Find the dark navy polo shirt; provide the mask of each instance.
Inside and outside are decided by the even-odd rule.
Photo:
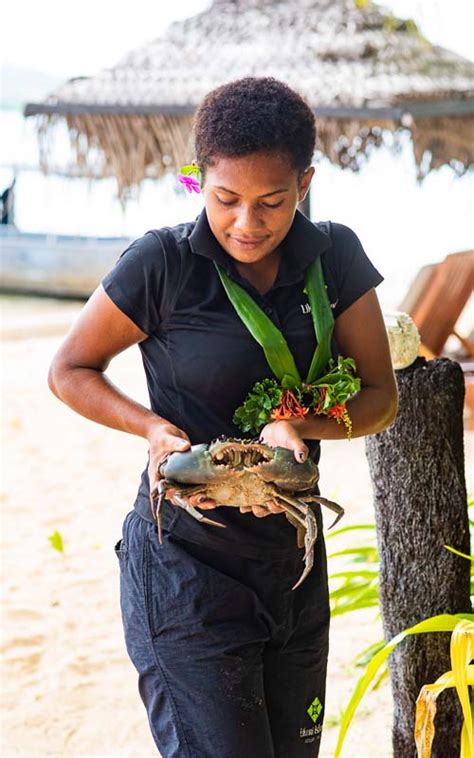
[[[301,376],[306,377],[316,344],[312,320],[307,297],[303,291],[305,270],[320,255],[331,306],[336,318],[366,292],[384,280],[365,254],[359,239],[352,230],[342,224],[317,225],[297,211],[292,225],[282,244],[281,262],[274,286],[262,296],[238,271],[234,260],[220,245],[212,232],[204,209],[195,221],[149,231],[130,245],[103,281],[104,288],[111,300],[149,337],[139,344],[147,380],[151,409],[187,433],[192,444],[207,442],[221,435],[242,437],[242,433],[232,423],[233,414],[257,380],[272,376],[261,348],[244,326],[227,297],[214,264],[218,262],[236,282],[246,289],[285,336]],[[214,548],[227,549],[244,556],[275,555],[296,550],[296,531],[282,513],[259,519],[230,506],[202,512],[227,526],[226,530],[199,523],[184,511],[166,502],[162,511],[163,527],[182,537]],[[151,520],[147,470],[145,466],[134,507],[144,518]],[[319,441],[308,441],[311,458],[319,462]]]

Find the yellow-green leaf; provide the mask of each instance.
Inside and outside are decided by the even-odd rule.
[[[455,687],[460,701],[466,727],[466,734],[469,751],[469,755],[473,755],[473,727],[469,697],[468,682],[468,668],[474,656],[474,623],[467,620],[462,620],[457,625],[452,634],[450,646],[451,661]]]
[[[64,553],[64,547],[62,535],[58,531],[54,531],[48,538],[51,544],[51,547],[59,552]]]
[[[471,561],[472,562],[474,562],[474,556],[466,554],[455,549],[450,546],[446,545],[442,546],[454,554],[464,558]]]
[[[263,349],[266,359],[271,370],[280,382],[284,378],[293,386],[301,384],[301,379],[292,354],[283,335],[248,293],[228,276],[222,267],[216,264],[221,281],[228,297],[239,316],[253,337]]]
[[[445,689],[456,687],[456,674],[451,670],[442,675],[432,684],[424,685],[421,689],[416,702],[415,731],[415,741],[419,758],[430,758],[432,744],[435,734],[436,699]],[[469,716],[464,720],[461,738],[461,758],[472,758],[472,752],[470,744],[470,729],[472,733],[472,722],[471,707],[468,708]],[[474,665],[465,667],[465,694],[468,699],[468,685],[474,685]]]
[[[436,701],[439,694],[448,687],[452,687],[454,682],[452,671],[444,673],[434,684],[424,685],[421,689],[416,702],[416,710],[414,736],[419,758],[430,758],[432,745],[435,733],[434,721],[436,713]]]
[[[326,368],[331,357],[331,339],[334,327],[334,319],[325,287],[321,261],[319,255],[308,269],[305,280],[309,303],[311,308],[311,313],[317,341],[317,346],[305,381],[309,384],[318,379]]]

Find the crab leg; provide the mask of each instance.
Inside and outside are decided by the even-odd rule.
[[[153,518],[157,524],[159,542],[162,544],[161,517],[161,511],[165,493],[165,483],[163,479],[158,481],[157,485],[150,493],[150,505]]]
[[[153,518],[157,524],[159,542],[162,544],[161,515],[162,506],[164,499],[166,487],[165,479],[161,479],[150,494],[150,505]],[[185,510],[192,516],[200,522],[225,528],[225,525],[206,517],[185,500],[180,494],[175,494],[173,500],[177,505]]]
[[[293,507],[289,507],[288,503],[282,500],[278,503],[285,511],[286,519],[297,529],[297,544],[298,548],[304,547],[304,540],[307,530],[307,526],[306,519],[307,511],[305,508],[304,512],[299,509],[303,514],[305,518],[302,518],[299,511],[295,511]],[[275,493],[274,500],[277,503],[279,495]]]
[[[314,514],[307,504],[303,501],[293,498],[288,495],[279,492],[276,498],[284,501],[279,503],[283,508],[291,514],[294,518],[305,530],[308,535],[311,531],[310,538],[310,550],[317,537],[317,523]],[[304,559],[308,557],[309,551],[307,550],[305,554]],[[305,539],[305,545],[307,540]]]
[[[338,504],[323,497],[314,495],[305,496],[305,500],[311,502],[316,502],[328,508],[337,514],[336,518],[329,528],[330,530],[341,519],[345,512],[343,508]]]
[[[225,525],[213,520],[206,517],[202,514],[195,508],[184,498],[178,494],[174,494],[173,500],[177,505],[185,510],[198,521],[223,528],[226,528]]]
[[[306,527],[301,525],[292,515],[290,515],[289,511],[286,511],[285,514],[288,521],[296,528],[297,532],[297,545],[300,549],[304,547],[304,539],[306,532]],[[281,503],[282,507],[286,508],[286,504],[284,507]]]
[[[292,588],[292,590],[296,589],[304,580],[310,572],[314,561],[314,545],[317,538],[317,522],[314,514],[307,504],[301,501],[283,494],[279,492],[277,497],[283,507],[301,524],[305,527],[305,535],[304,539],[305,553],[303,558],[305,565],[304,571],[297,582]],[[301,519],[301,514],[304,514],[305,518]]]

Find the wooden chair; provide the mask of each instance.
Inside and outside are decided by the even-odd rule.
[[[419,330],[421,338],[420,354],[429,359],[440,356],[447,340],[451,335],[455,335],[463,347],[468,358],[459,362],[464,371],[466,394],[465,399],[466,427],[474,431],[474,343],[471,336],[467,338],[457,333],[455,327],[474,289],[474,251],[466,251],[449,255],[442,262],[425,266],[419,271],[398,309],[411,315]]]
[[[448,337],[454,334],[461,343],[470,357],[474,357],[474,342],[456,333],[455,326],[474,289],[474,251],[467,251],[448,255],[442,262],[425,266],[419,271],[398,309],[411,315],[419,330],[422,343],[429,353],[429,357],[440,356]]]

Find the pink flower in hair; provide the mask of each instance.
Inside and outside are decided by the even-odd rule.
[[[200,193],[201,191],[202,175],[200,167],[194,162],[192,163],[181,167],[181,172],[178,176],[178,181],[185,186],[189,193],[195,192]]]
[[[191,175],[187,175],[179,174],[178,177],[178,181],[184,185],[190,194],[194,191],[194,192],[199,193],[201,192],[200,184],[198,180]]]

